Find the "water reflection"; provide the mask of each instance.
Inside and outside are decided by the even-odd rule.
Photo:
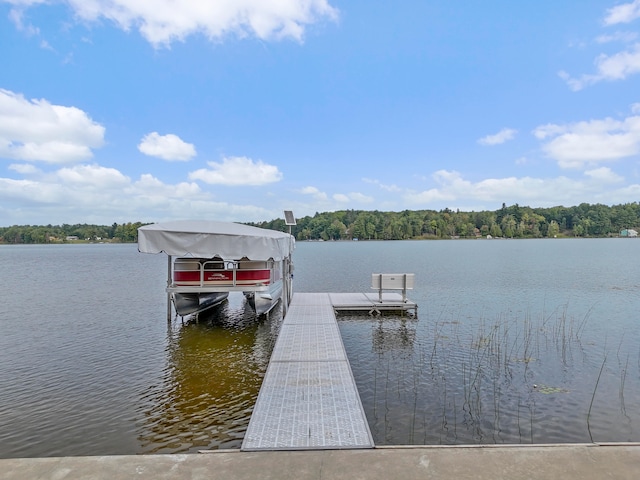
[[[142,453],[161,453],[192,452],[203,449],[238,448],[241,444],[266,369],[281,320],[281,311],[277,306],[268,318],[257,319],[251,308],[245,308],[244,302],[231,300],[194,319],[184,322],[174,320],[167,331],[166,360],[162,384],[151,386],[142,399],[143,420],[140,425],[139,439]]]
[[[640,241],[595,240],[464,242],[300,242],[296,251],[296,292],[369,292],[371,271],[416,271],[420,279],[410,297],[420,305],[420,321],[396,319],[340,319],[339,325],[369,423],[377,444],[610,442],[640,441],[640,330],[638,326]],[[10,273],[11,282],[4,282],[0,320],[0,458],[190,451],[240,445],[280,320],[278,313],[258,322],[239,300],[232,298],[219,322],[203,318],[200,324],[175,322],[167,329],[165,310],[166,255],[140,255],[134,245],[46,245],[38,246],[0,246],[0,272]]]
[[[341,319],[340,328],[373,436],[376,444],[461,444],[587,442],[600,441],[637,441],[634,425],[638,425],[638,383],[627,374],[640,364],[631,338],[594,337],[595,324],[589,316],[576,317],[564,306],[541,316],[503,314],[492,320],[478,318],[475,322],[424,315],[419,323],[397,318],[378,320]]]
[[[373,330],[372,335],[373,351],[376,353],[382,353],[397,349],[412,350],[416,335],[416,327],[417,319],[404,317],[400,318],[394,318],[386,320],[383,317],[377,321],[377,327]]]

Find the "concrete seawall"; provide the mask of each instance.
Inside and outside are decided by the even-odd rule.
[[[317,450],[261,452],[220,451],[202,454],[74,457],[0,460],[0,480],[46,479],[64,480],[85,479],[151,479],[158,480],[243,479],[304,480],[309,479],[356,480],[467,479],[484,480],[507,479],[511,480],[526,479],[600,480],[606,478],[635,480],[640,478],[640,444],[582,444],[578,445],[414,447],[384,447],[367,450]]]

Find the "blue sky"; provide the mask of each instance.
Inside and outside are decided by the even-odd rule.
[[[399,211],[406,209],[496,210],[504,203],[543,207],[589,203],[616,204],[640,200],[640,0],[485,1],[415,0],[177,0],[0,0],[0,225],[29,224],[152,222],[179,218],[248,221],[272,220],[289,208],[298,216],[343,209]]]

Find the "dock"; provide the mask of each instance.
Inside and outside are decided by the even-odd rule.
[[[310,449],[373,448],[374,444],[340,334],[330,293],[295,293],[282,325],[241,449],[245,451]]]
[[[336,312],[366,312],[370,315],[379,315],[385,312],[396,312],[402,314],[412,311],[414,315],[417,315],[417,304],[405,298],[400,293],[386,292],[382,293],[328,293],[332,306]]]
[[[371,315],[380,315],[384,312],[393,312],[403,314],[409,310],[417,317],[417,304],[407,298],[407,290],[413,290],[415,282],[415,273],[373,273],[371,277],[371,288],[378,293],[328,293],[330,300],[336,312],[366,311]]]
[[[245,451],[315,449],[344,449],[373,448],[374,444],[341,337],[336,317],[336,311],[365,311],[372,315],[387,311],[417,311],[417,305],[406,298],[406,293],[380,292],[376,293],[295,293],[286,314],[267,369],[241,449]]]

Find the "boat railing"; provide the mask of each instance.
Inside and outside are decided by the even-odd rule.
[[[265,261],[253,261],[245,259],[235,260],[224,260],[216,258],[211,259],[177,258],[173,266],[173,283],[170,288],[190,287],[195,288],[208,288],[213,286],[228,287],[236,287],[265,286],[271,284],[278,279],[277,270],[277,263],[272,259]]]

